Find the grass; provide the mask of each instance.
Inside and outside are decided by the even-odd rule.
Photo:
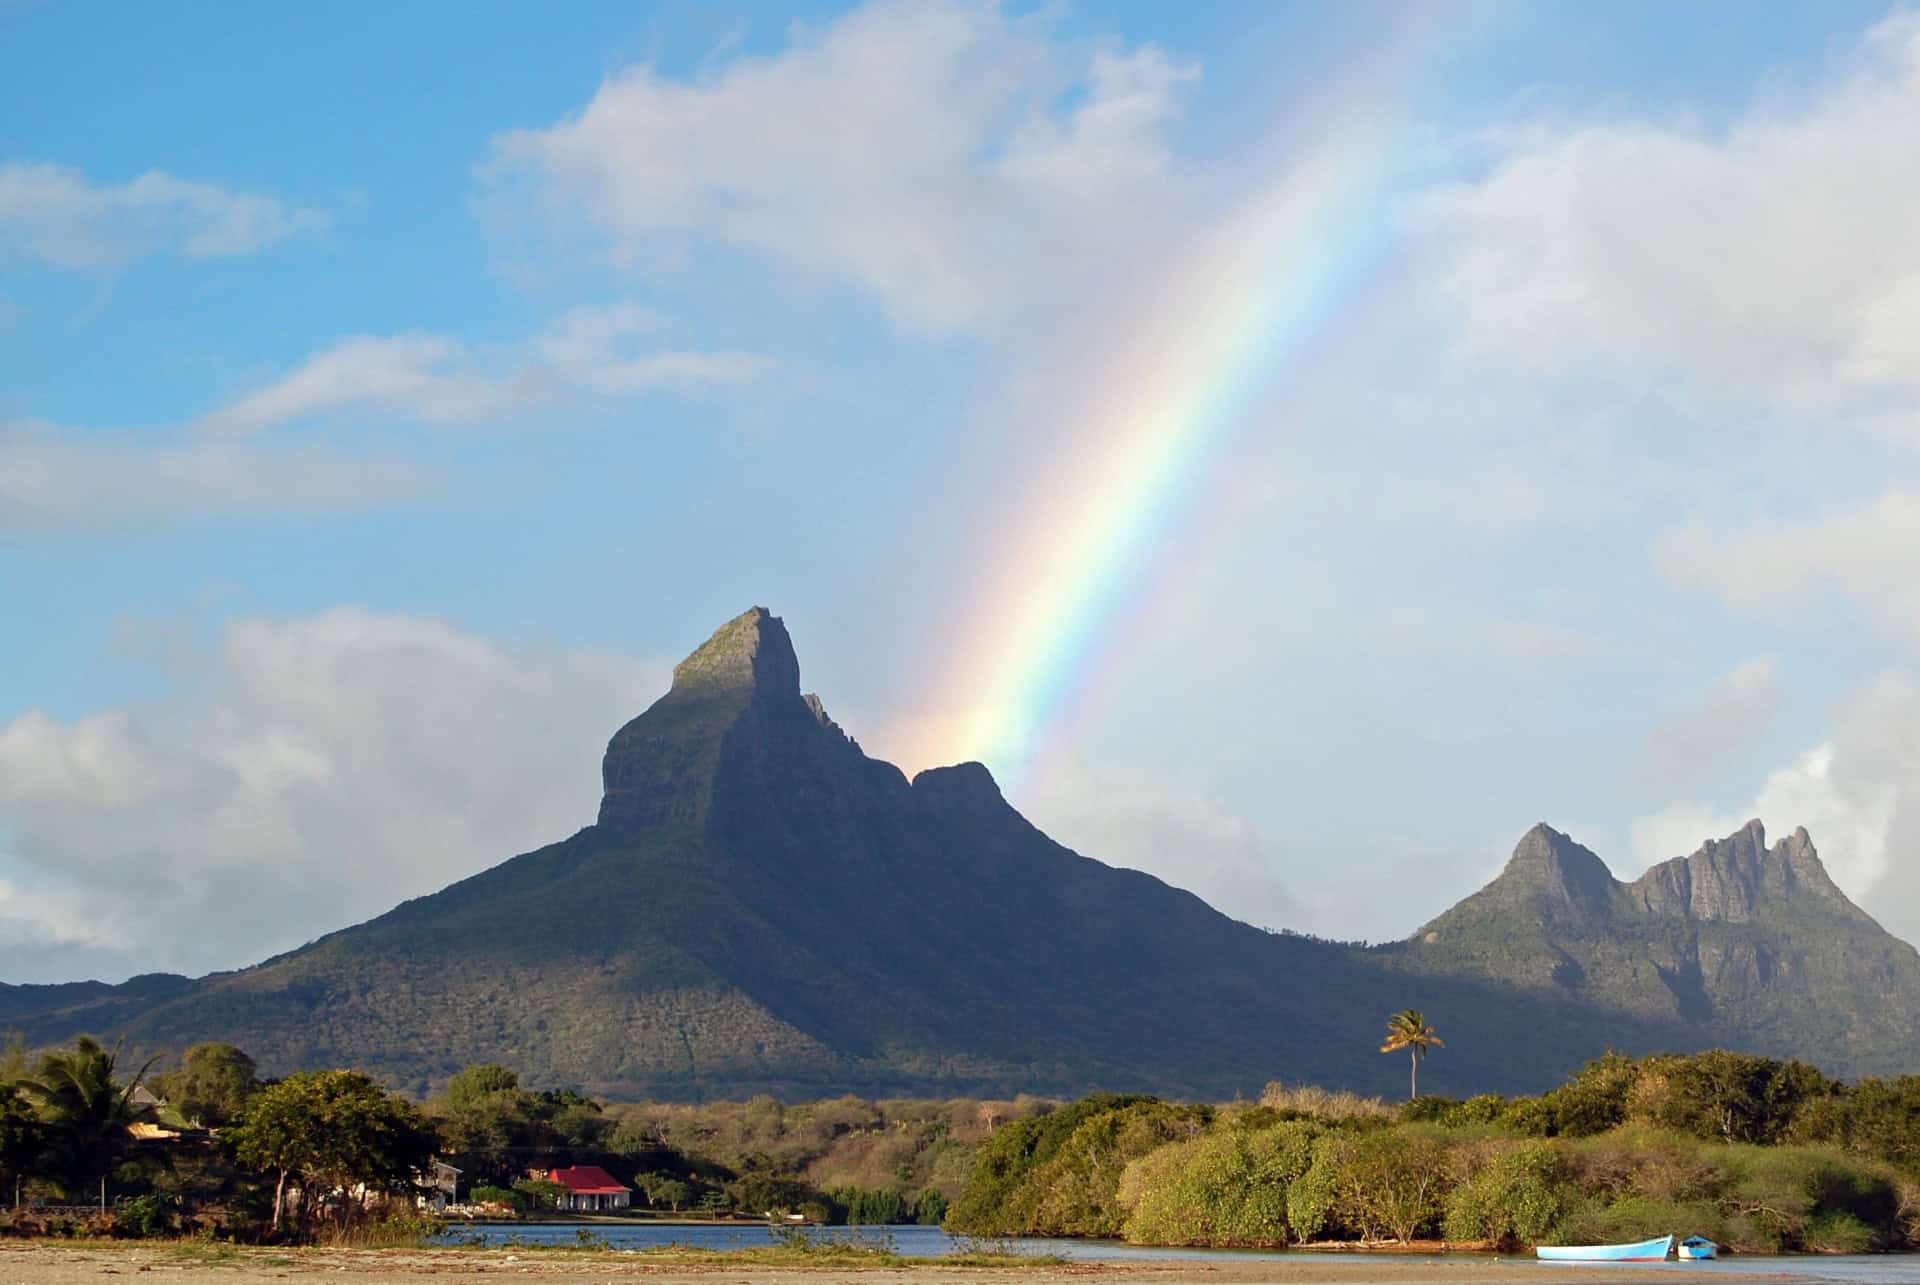
[[[213,1266],[239,1266],[242,1259],[252,1259],[246,1248],[229,1243],[197,1238],[179,1240],[167,1246],[167,1257],[170,1261],[202,1267]]]
[[[1266,1085],[1259,1101],[1259,1105],[1278,1110],[1296,1112],[1325,1121],[1334,1122],[1355,1119],[1395,1119],[1399,1110],[1376,1096],[1362,1096],[1346,1090],[1330,1090],[1311,1084],[1290,1085],[1274,1080]]]

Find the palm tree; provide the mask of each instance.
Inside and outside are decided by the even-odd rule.
[[[34,1076],[22,1080],[19,1085],[34,1103],[45,1125],[45,1145],[54,1164],[70,1183],[97,1176],[101,1208],[104,1213],[108,1175],[135,1149],[131,1126],[153,1120],[153,1108],[135,1103],[132,1098],[153,1061],[144,1064],[124,1086],[114,1080],[120,1050],[109,1051],[91,1036],[79,1036],[73,1049],[48,1052],[39,1059]]]
[[[1444,1043],[1433,1028],[1426,1023],[1423,1013],[1416,1009],[1407,1009],[1389,1016],[1387,1039],[1379,1051],[1384,1054],[1409,1049],[1411,1058],[1410,1099],[1417,1097],[1417,1073],[1418,1063],[1431,1047],[1444,1047]]]

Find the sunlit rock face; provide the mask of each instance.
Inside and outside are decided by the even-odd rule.
[[[1408,943],[1409,966],[1453,975],[1481,977],[1651,1020],[1681,1022],[1728,1045],[1802,1057],[1820,1064],[1895,1071],[1920,1045],[1920,1020],[1901,1006],[1920,993],[1920,954],[1879,927],[1832,882],[1804,828],[1770,847],[1758,820],[1690,854],[1659,864],[1631,883],[1616,881],[1597,856],[1550,828],[1539,825],[1522,838],[1505,870],[1492,883],[1426,926]]]

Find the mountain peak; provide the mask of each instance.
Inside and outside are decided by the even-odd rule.
[[[675,668],[672,686],[653,706],[621,728],[610,741],[602,765],[604,789],[598,824],[628,831],[665,823],[704,825],[712,811],[715,786],[729,734],[745,721],[760,729],[797,723],[817,734],[826,721],[823,708],[809,708],[800,697],[798,661],[783,621],[758,605],[725,623]]]
[[[915,796],[938,809],[971,810],[1007,806],[997,783],[984,765],[975,760],[954,765],[923,770],[913,777],[911,783]]]
[[[1741,922],[1753,919],[1764,903],[1812,899],[1854,916],[1863,915],[1830,879],[1804,826],[1769,849],[1762,821],[1754,819],[1723,839],[1707,841],[1690,856],[1672,859],[1651,868],[1631,886],[1636,897],[1646,909],[1701,920]]]
[[[1522,886],[1531,894],[1540,913],[1551,919],[1588,916],[1604,913],[1610,905],[1616,884],[1607,866],[1594,852],[1544,823],[1538,823],[1522,836],[1498,882]]]
[[[716,691],[745,689],[797,695],[799,690],[799,665],[784,623],[765,608],[756,606],[720,626],[710,638],[674,668],[673,691]]]

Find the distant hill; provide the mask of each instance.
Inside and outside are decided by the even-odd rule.
[[[798,664],[782,622],[758,607],[725,625],[676,669],[671,691],[611,739],[598,821],[567,838],[250,969],[203,978],[0,989],[0,1024],[47,1043],[86,1028],[158,1050],[218,1037],[250,1049],[268,1071],[355,1064],[406,1088],[426,1089],[470,1061],[504,1061],[535,1083],[576,1085],[614,1096],[1077,1093],[1100,1087],[1227,1099],[1279,1078],[1396,1092],[1403,1066],[1374,1052],[1388,1011],[1417,1005],[1449,1041],[1421,1081],[1437,1092],[1539,1089],[1607,1046],[1636,1051],[1730,1043],[1804,1055],[1837,1072],[1919,1065],[1920,1040],[1881,1011],[1920,998],[1913,950],[1886,936],[1830,885],[1802,834],[1756,864],[1741,856],[1619,886],[1591,854],[1543,827],[1527,835],[1506,874],[1406,943],[1361,950],[1239,924],[1149,875],[1111,868],[1056,844],[1017,814],[979,763],[905,775],[868,757],[800,687]],[[1875,982],[1847,975],[1867,960]]]
[[[1543,824],[1524,835],[1503,873],[1415,934],[1403,953],[1410,972],[1478,978],[1569,1004],[1590,1004],[1658,1023],[1682,1022],[1698,1033],[1693,1041],[1803,1057],[1835,1071],[1886,1074],[1920,1071],[1920,952],[1882,929],[1831,881],[1804,827],[1769,848],[1762,824],[1755,819],[1734,834],[1654,867],[1630,884],[1616,881],[1598,855]]]

